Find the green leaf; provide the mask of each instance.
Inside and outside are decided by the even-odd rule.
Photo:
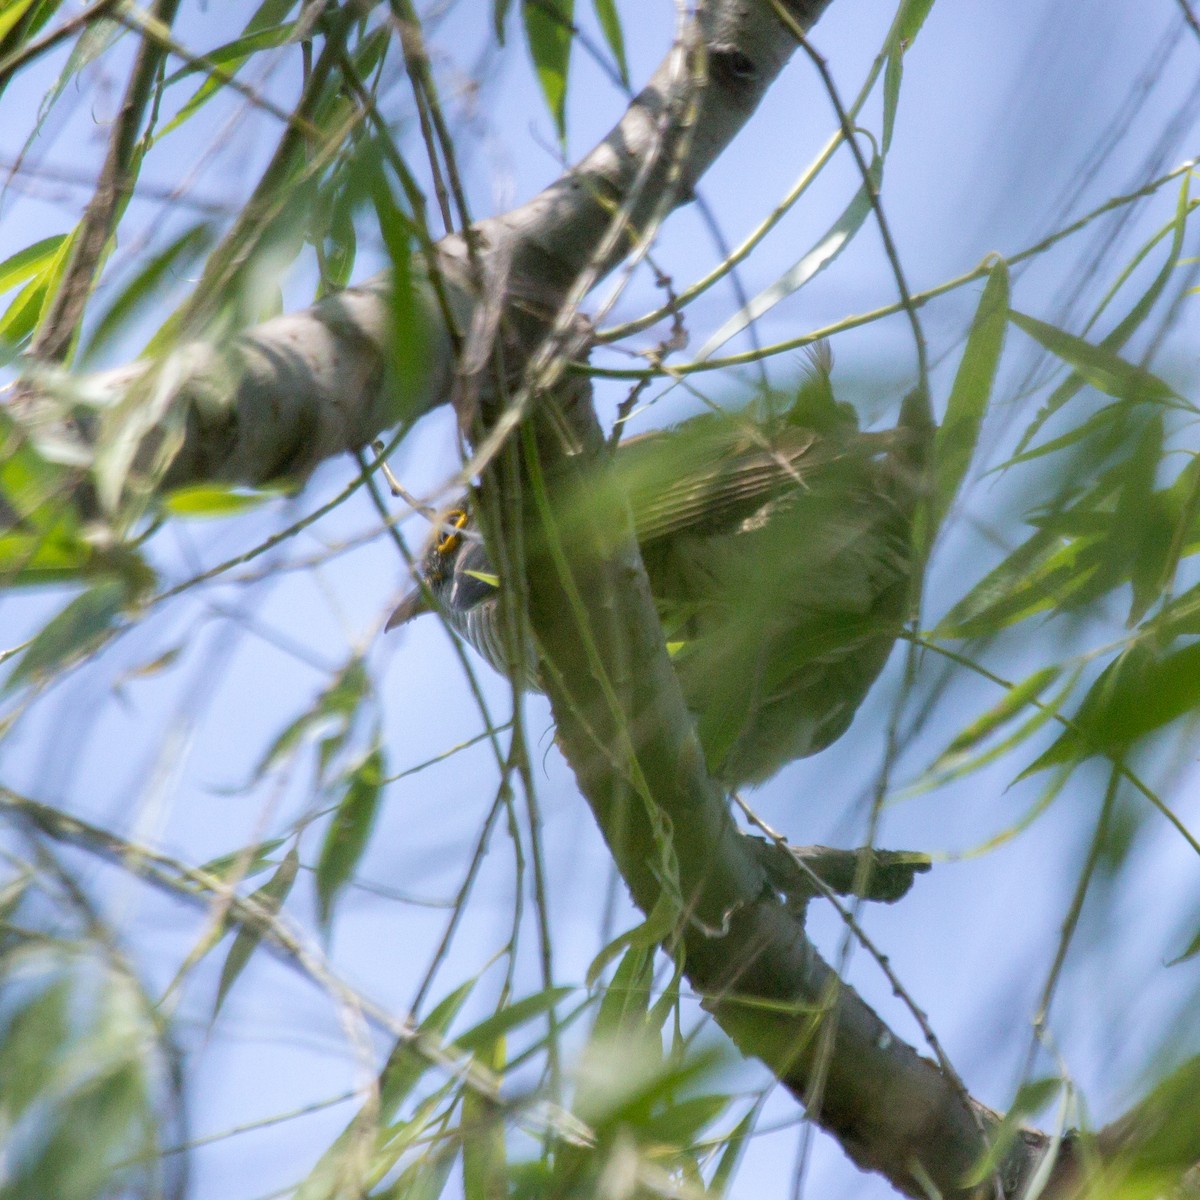
[[[4,37],[15,27],[31,6],[34,0],[9,0],[0,10],[0,38]]]
[[[307,742],[319,739],[319,763],[322,779],[329,765],[344,745],[352,729],[355,716],[369,691],[370,682],[362,660],[354,656],[311,708],[287,725],[274,740],[258,764],[251,778],[251,784],[257,782]]]
[[[647,1016],[653,972],[653,949],[644,945],[634,945],[627,950],[603,995],[592,1030],[592,1039],[617,1037],[622,1034],[640,1030]]]
[[[3,1031],[0,1035],[0,1103],[9,1123],[18,1119],[29,1105],[37,1100],[47,1081],[53,1077],[57,1060],[70,1038],[69,1010],[71,991],[68,979],[59,978],[46,987],[40,987],[6,1014]]]
[[[1012,322],[1078,373],[1089,384],[1105,394],[1131,402],[1165,402],[1179,399],[1176,392],[1153,373],[1129,363],[1107,348],[1097,345],[1037,319],[1013,310],[1009,314]]]
[[[333,903],[341,889],[352,876],[365,849],[376,817],[382,781],[386,773],[383,751],[376,746],[350,775],[344,795],[335,812],[323,843],[316,871],[316,885],[320,923],[327,931],[331,920]]]
[[[832,263],[853,239],[872,210],[870,191],[865,182],[834,223],[806,254],[773,283],[758,294],[725,322],[706,342],[695,355],[697,361],[707,358],[719,347],[756,321],[782,300],[797,291]],[[868,169],[872,186],[878,189],[882,179],[883,160],[876,153]]]
[[[1041,1111],[1062,1089],[1062,1080],[1054,1076],[1029,1081],[1021,1086],[1013,1103],[996,1130],[990,1137],[988,1147],[964,1180],[964,1185],[975,1188],[1001,1169],[1015,1141],[1019,1137],[1026,1118]]]
[[[395,385],[388,389],[395,409],[386,416],[389,423],[408,421],[418,415],[415,401],[422,395],[430,364],[428,324],[420,296],[423,280],[414,269],[412,258],[415,231],[412,221],[396,204],[383,178],[379,175],[371,193],[380,231],[391,261],[392,275],[390,292],[389,367]]]
[[[1051,765],[1079,761],[1101,753],[1119,759],[1139,740],[1196,708],[1200,701],[1200,641],[1170,654],[1162,654],[1143,641],[1134,642],[1103,671],[1089,690],[1071,724],[1055,743],[1018,777],[1024,778]]]
[[[933,4],[933,0],[904,0],[893,24],[892,33],[887,49],[887,59],[884,84],[882,151],[886,155],[891,143],[903,72],[903,57],[911,47]]]
[[[759,1112],[759,1106],[755,1105],[747,1112],[730,1133],[721,1139],[719,1144],[724,1146],[720,1159],[711,1179],[709,1191],[712,1196],[721,1197],[727,1194],[729,1184],[746,1148]]]
[[[262,872],[272,865],[270,858],[288,839],[282,837],[276,837],[229,853],[210,860],[200,866],[199,871],[226,881],[235,876],[239,879],[246,879]]]
[[[53,671],[81,658],[96,645],[115,624],[127,599],[127,585],[121,580],[105,579],[99,582],[75,598],[34,637],[0,690],[0,694],[10,692],[24,683],[42,678]]]
[[[257,925],[242,924],[234,940],[223,965],[212,1013],[213,1019],[217,1015],[228,993],[264,936],[265,929]],[[284,857],[269,881],[253,893],[250,898],[273,916],[279,911],[291,890],[297,876],[300,863],[298,852],[293,847]]]
[[[565,140],[565,108],[569,60],[573,36],[574,0],[522,0],[522,9],[527,39],[537,76],[560,139]]]
[[[453,1039],[455,1045],[469,1053],[479,1053],[489,1050],[497,1039],[545,1014],[572,993],[573,989],[565,986],[549,988],[507,1005],[502,1009]]]
[[[256,53],[287,44],[291,39],[295,23],[289,22],[267,27],[259,25],[230,42],[203,53],[204,63],[194,62],[185,63],[165,79],[164,86],[169,87],[183,79],[198,72],[210,72],[210,64],[229,69],[237,69]]]
[[[380,1076],[380,1118],[384,1121],[391,1120],[430,1066],[429,1061],[414,1050],[407,1040],[397,1042]],[[435,1006],[426,1019],[420,1023],[419,1030],[441,1040],[471,994],[478,980],[470,979],[453,991]]]
[[[220,70],[219,74],[210,73],[172,119],[155,134],[154,143],[158,143],[170,133],[181,126],[201,108],[217,95],[254,55],[266,49],[289,42],[294,27],[291,23],[275,28],[259,29],[213,51],[208,57]],[[191,68],[183,68],[171,77],[170,82],[178,81],[191,73]]]
[[[1142,323],[1171,279],[1175,276],[1183,246],[1187,220],[1194,205],[1190,198],[1190,174],[1186,174],[1182,183],[1176,213],[1172,221],[1155,233],[1124,268],[1108,292],[1096,307],[1084,330],[1085,336],[1119,290],[1163,237],[1170,233],[1172,240],[1166,261],[1148,287],[1125,316],[1100,342],[1101,347],[1114,351],[1119,350]],[[1079,374],[1073,372],[1054,391],[1022,435],[1017,447],[1015,458],[1019,459],[1047,420],[1075,395],[1085,382]]]
[[[153,256],[109,306],[90,336],[86,353],[88,357],[95,355],[117,334],[130,326],[131,322],[151,304],[161,300],[159,294],[163,283],[170,283],[191,264],[196,262],[212,241],[212,231],[205,222],[193,226],[174,239],[159,253]]]
[[[43,315],[49,299],[53,294],[65,268],[74,240],[73,234],[62,238],[52,252],[39,257],[37,268],[0,318],[0,340],[16,347],[27,338]]]
[[[493,0],[493,28],[498,42],[502,47],[505,43],[505,28],[509,11],[511,7],[511,0]]]
[[[629,88],[629,74],[621,23],[614,0],[593,0],[594,9],[606,41],[614,56],[622,83]]]
[[[468,1089],[463,1096],[461,1110],[464,1200],[507,1200],[506,1153],[503,1108],[474,1090]],[[483,1063],[490,1069],[499,1072],[505,1066],[504,1039],[500,1037],[495,1040]]]
[[[978,306],[948,402],[945,418],[936,435],[934,446],[933,474],[928,531],[921,541],[929,549],[943,519],[950,508],[971,463],[982,422],[988,406],[1006,331],[1009,301],[1009,281],[1006,263],[998,261],[991,269]]]
[[[186,518],[222,518],[240,514],[260,507],[278,497],[278,491],[270,490],[250,491],[229,485],[205,483],[178,489],[167,495],[162,506],[173,515]]]
[[[659,896],[652,911],[642,923],[620,935],[598,953],[590,965],[586,974],[586,983],[589,988],[593,987],[607,965],[624,952],[627,947],[650,949],[657,948],[673,931],[678,915],[676,904],[664,892]]]
[[[1069,589],[1082,587],[1088,580],[1080,563],[1080,555],[1089,543],[1081,541],[1068,542],[1054,529],[1038,530],[973,588],[941,621],[934,632],[937,637],[967,638],[986,635],[1050,608],[1062,601]]]
[[[1034,672],[1005,692],[1000,701],[958,733],[930,770],[936,770],[945,759],[958,756],[973,748],[1014,719],[1055,680],[1061,675],[1062,667],[1055,665]]]
[[[57,234],[41,240],[14,254],[0,263],[0,293],[5,292],[35,275],[56,255],[68,235],[64,234]]]

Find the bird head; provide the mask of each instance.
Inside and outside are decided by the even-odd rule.
[[[467,497],[463,496],[437,518],[423,549],[415,571],[419,585],[405,595],[388,620],[385,629],[389,631],[424,613],[434,611],[449,604],[460,559],[466,550],[473,546],[481,546],[478,533],[472,525]]]

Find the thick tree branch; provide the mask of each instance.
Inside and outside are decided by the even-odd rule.
[[[530,444],[521,488],[498,472],[486,482],[521,519],[516,542],[526,546],[524,586],[561,744],[637,904],[648,913],[665,898],[677,916],[672,946],[708,1008],[743,1051],[761,1058],[864,1168],[880,1171],[908,1196],[992,1194],[996,1180],[1007,1197],[1019,1195],[1052,1146],[1046,1135],[1023,1132],[1003,1155],[996,1176],[971,1189],[964,1181],[1000,1123],[996,1114],[964,1095],[949,1076],[896,1037],[814,951],[798,915],[778,899],[750,843],[734,826],[724,795],[706,774],[702,752],[668,657],[624,502],[616,492],[565,530],[555,523],[558,497],[574,490],[583,471],[594,494],[602,441],[584,381],[561,378],[552,395],[574,438],[564,447],[559,423],[547,421],[548,398],[520,373],[546,346],[547,329],[570,330],[574,299],[622,259],[646,226],[680,203],[752,113],[796,45],[766,0],[711,0],[608,137],[566,175],[523,206],[437,248],[435,272],[460,332],[479,324],[481,280],[498,281],[506,344],[518,352],[486,398],[500,401],[513,377],[534,390],[537,450]],[[400,399],[388,370],[389,282],[378,277],[314,306],[247,331],[230,348],[195,343],[180,350],[161,374],[158,401],[174,413],[183,438],[165,477],[168,484],[213,480],[260,483],[283,476],[302,478],[325,458],[367,444],[380,430],[450,399],[462,372],[433,280],[417,281],[415,319],[423,326],[426,375],[416,392]],[[139,364],[84,381],[91,395],[114,406],[147,372]],[[1068,1146],[1043,1195],[1068,1196],[1078,1181],[1076,1152]],[[784,7],[808,29],[829,0],[793,0]],[[1139,1125],[1111,1137],[1125,1155]],[[468,419],[481,410],[458,388]]]
[[[424,378],[420,386],[401,397],[388,369],[389,279],[381,275],[299,312],[281,316],[244,332],[231,344],[192,343],[177,352],[163,406],[173,411],[184,439],[165,480],[168,487],[209,480],[256,484],[283,477],[303,480],[324,458],[361,446],[402,417],[413,418],[450,398],[455,352],[433,284],[427,277],[415,283],[414,319],[421,324]],[[572,169],[537,196],[511,212],[478,224],[472,232],[477,263],[504,284],[508,312],[518,302],[540,322],[554,313],[586,268],[593,283],[629,252],[629,236],[618,238],[599,259],[613,212],[628,204],[626,229],[636,231],[690,197],[693,187],[754,111],[796,46],[767,3],[715,0],[703,7],[686,34],[701,51],[706,84],[684,129],[663,120],[693,98],[692,78],[679,68],[680,47],[674,47],[610,134]],[[465,239],[457,234],[438,243],[435,269],[460,331],[468,328],[476,302],[475,272]],[[115,405],[146,372],[145,364],[135,364],[86,379],[89,401],[101,407]],[[829,0],[793,0],[788,7],[807,29]],[[640,170],[653,154],[655,165],[631,199]],[[45,390],[50,381],[34,372],[32,381]]]

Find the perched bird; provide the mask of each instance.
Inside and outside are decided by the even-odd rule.
[[[816,753],[842,735],[884,664],[907,615],[913,567],[912,522],[933,423],[923,393],[908,396],[896,429],[862,433],[852,408],[833,399],[828,351],[813,355],[813,367],[787,405],[765,396],[745,411],[704,413],[670,429],[629,439],[616,451],[611,466],[629,499],[639,545],[677,673],[712,774],[729,786],[761,782],[791,760]],[[388,622],[389,629],[435,609],[498,670],[504,670],[497,579],[464,497],[437,523],[420,561],[421,586],[405,597]],[[537,687],[537,665],[528,663],[529,681]]]

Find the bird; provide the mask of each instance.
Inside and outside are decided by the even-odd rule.
[[[854,408],[833,396],[830,353],[822,343],[793,394],[764,393],[740,411],[707,411],[671,427],[629,438],[614,451],[610,465],[629,502],[639,547],[676,671],[712,776],[730,789],[761,783],[793,760],[818,753],[844,734],[886,661],[910,611],[917,560],[912,534],[934,427],[926,391],[918,387],[905,398],[896,427],[885,431],[862,431]],[[507,671],[498,579],[473,518],[469,496],[462,496],[440,515],[418,561],[419,586],[405,596],[386,625],[393,630],[425,612],[436,611],[498,671]],[[538,663],[525,663],[526,683],[539,688]]]

